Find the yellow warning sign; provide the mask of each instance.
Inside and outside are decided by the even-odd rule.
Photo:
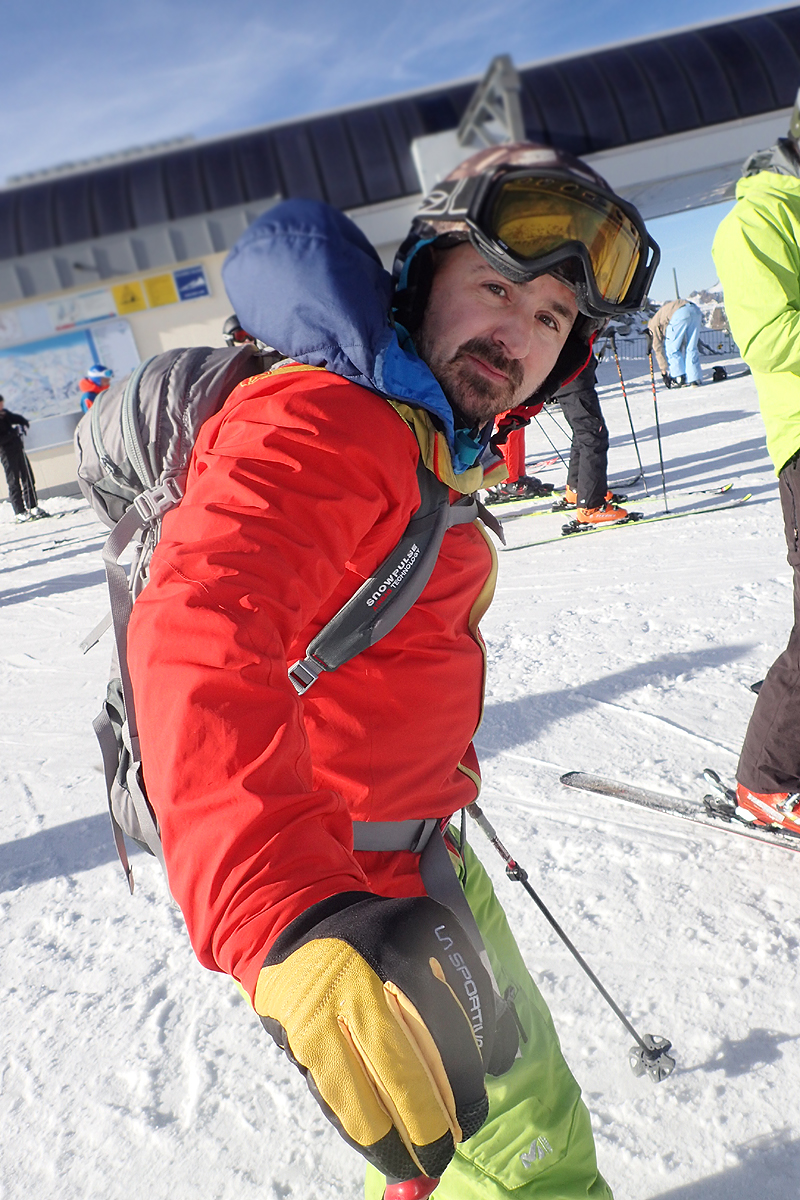
[[[146,303],[141,283],[135,281],[115,286],[111,289],[118,314],[123,315],[145,309]]]
[[[178,302],[178,293],[172,273],[151,277],[144,280],[144,286],[148,301],[151,307],[156,307]]]

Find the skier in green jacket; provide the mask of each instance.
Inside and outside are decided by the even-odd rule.
[[[786,827],[800,833],[800,545],[797,514],[800,510],[800,144],[800,92],[787,138],[747,159],[736,190],[737,205],[721,222],[712,247],[723,290],[730,328],[756,383],[769,451],[778,479],[790,563],[794,576],[794,625],[787,647],[772,666],[763,683],[747,731],[737,771],[737,799],[740,808],[758,825]]]

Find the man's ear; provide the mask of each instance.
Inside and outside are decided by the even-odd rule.
[[[403,326],[413,337],[421,324],[430,293],[434,271],[434,252],[430,246],[423,246],[414,255],[408,269],[406,285],[402,290],[395,293],[393,308],[393,314],[395,321]]]

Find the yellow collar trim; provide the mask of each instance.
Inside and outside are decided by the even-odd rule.
[[[388,402],[411,429],[417,439],[424,464],[444,483],[454,490],[467,496],[483,486],[483,466],[477,465],[457,474],[453,468],[451,454],[444,434],[436,429],[430,416],[427,411],[387,397]]]

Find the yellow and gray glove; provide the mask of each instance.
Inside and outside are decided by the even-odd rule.
[[[276,940],[259,975],[254,1006],[268,1032],[304,1074],[313,1096],[344,1139],[385,1175],[400,1180],[441,1175],[454,1153],[455,1144],[472,1136],[486,1120],[488,1107],[483,1074],[501,1074],[512,1066],[519,1043],[512,1012],[497,1007],[491,982],[462,926],[448,908],[428,898],[388,899],[353,891],[320,902],[294,921]]]

